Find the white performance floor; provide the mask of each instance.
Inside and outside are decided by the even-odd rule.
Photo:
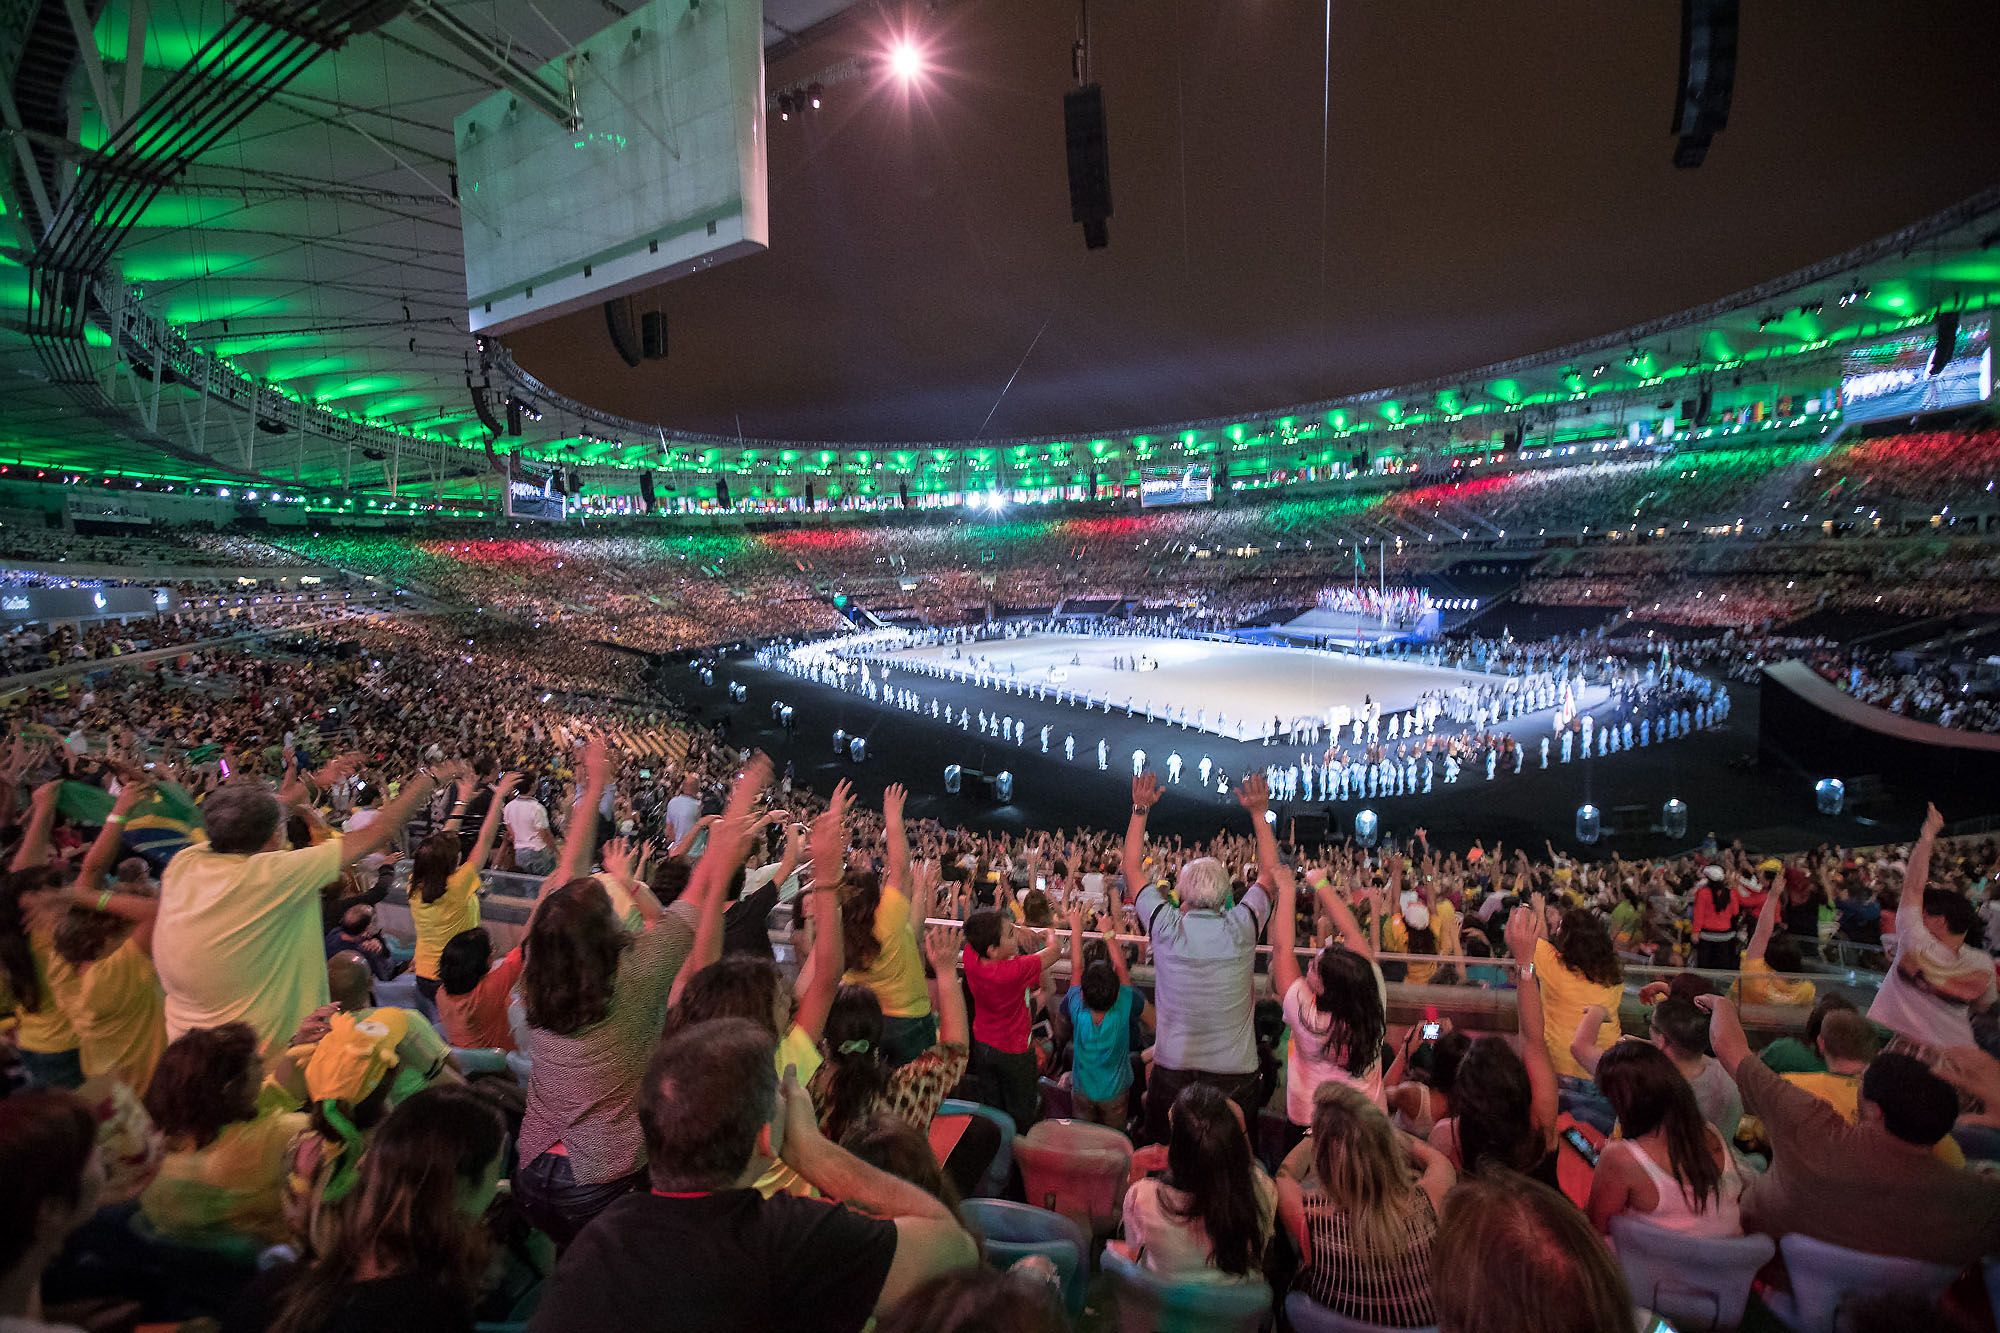
[[[1040,685],[1104,699],[1121,710],[1129,696],[1134,710],[1156,716],[1185,707],[1191,721],[1199,710],[1206,714],[1204,730],[1234,736],[1241,721],[1254,736],[1274,719],[1326,718],[1331,709],[1357,710],[1370,697],[1385,715],[1410,707],[1424,693],[1479,682],[1480,673],[1423,665],[1373,661],[1285,647],[1185,639],[1054,634],[901,650],[872,655],[895,662],[934,664],[963,675],[977,670],[1024,687]],[[1112,658],[1157,660],[1157,669],[1133,671],[1111,667]],[[1226,715],[1227,725],[1217,726],[1218,715]]]

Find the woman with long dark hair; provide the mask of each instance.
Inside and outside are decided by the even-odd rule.
[[[905,789],[901,784],[891,784],[883,794],[886,864],[879,878],[873,871],[852,872],[840,904],[845,950],[845,982],[866,987],[875,993],[884,1018],[881,1057],[892,1066],[913,1060],[938,1042],[938,1021],[931,1002],[918,935],[928,911],[928,902],[918,902],[904,820]]]
[[[848,983],[839,987],[825,1021],[822,1040],[825,1062],[808,1084],[825,1136],[839,1142],[848,1127],[882,1112],[897,1115],[919,1131],[927,1131],[942,1099],[964,1074],[969,1054],[969,1027],[962,988],[957,984],[958,944],[950,928],[938,927],[927,933],[927,951],[939,980],[938,1007],[942,1021],[939,1042],[912,1061],[894,1067],[885,1059],[886,1022],[874,991]]]
[[[1433,1323],[1430,1250],[1443,1200],[1457,1175],[1441,1153],[1414,1139],[1401,1138],[1378,1106],[1353,1087],[1329,1083],[1317,1090],[1311,1139],[1298,1145],[1279,1173],[1279,1210],[1303,1257],[1296,1286],[1319,1304],[1349,1318],[1390,1327],[1422,1327]]]
[[[1300,971],[1296,946],[1297,890],[1292,871],[1280,863],[1272,869],[1279,897],[1270,921],[1271,975],[1292,1035],[1286,1073],[1287,1120],[1300,1132],[1312,1123],[1315,1090],[1328,1080],[1355,1087],[1379,1106],[1384,1102],[1382,1049],[1386,1032],[1386,986],[1370,945],[1348,907],[1332,890],[1322,870],[1309,871],[1316,895],[1341,934],[1341,942],[1327,945],[1314,959],[1310,979]]]
[[[719,948],[720,896],[747,843],[749,805],[769,781],[770,763],[760,755],[748,766],[732,794],[728,830],[712,837],[688,893],[670,909],[662,909],[645,886],[629,876],[631,858],[620,843],[606,847],[607,875],[618,876],[640,911],[640,929],[628,932],[600,879],[585,874],[610,761],[602,740],[594,740],[585,754],[583,793],[571,820],[560,863],[530,918],[521,987],[528,1026],[526,1049],[532,1064],[513,1186],[532,1222],[564,1245],[595,1215],[624,1193],[644,1187],[646,1159],[636,1094],[687,959],[702,945],[701,926],[709,923],[711,943]],[[702,912],[712,901],[714,922],[702,922]]]
[[[249,1287],[223,1325],[225,1333],[379,1333],[405,1329],[439,1333],[468,1329],[487,1274],[488,1237],[483,1218],[495,1195],[504,1159],[505,1124],[489,1101],[461,1085],[448,1085],[421,1091],[397,1106],[374,1134],[353,1193],[333,1215],[327,1244],[316,1262],[273,1270]]]
[[[1151,1270],[1172,1281],[1256,1279],[1274,1224],[1277,1188],[1254,1161],[1239,1109],[1218,1087],[1200,1082],[1183,1088],[1170,1108],[1166,1177],[1141,1180],[1130,1186],[1124,1201],[1125,1250]]]
[[[1742,1235],[1739,1201],[1745,1183],[1721,1135],[1704,1120],[1690,1084],[1667,1055],[1647,1042],[1620,1041],[1601,1057],[1596,1072],[1597,1083],[1617,1114],[1622,1137],[1604,1146],[1592,1179],[1587,1211],[1593,1224],[1608,1235],[1611,1219],[1621,1213],[1636,1215],[1654,1225],[1692,1236],[1720,1237]]]
[[[1542,1040],[1557,1075],[1587,1086],[1589,1074],[1568,1050],[1585,1011],[1594,1003],[1616,1015],[1622,995],[1623,969],[1605,923],[1591,909],[1573,908],[1562,915],[1551,940],[1538,938],[1533,953],[1534,975],[1543,1012]],[[1615,1027],[1600,1033],[1598,1050],[1606,1050],[1618,1035]]]
[[[421,995],[434,1004],[440,984],[439,958],[448,941],[480,924],[479,890],[481,870],[492,851],[501,822],[501,811],[521,776],[511,771],[503,775],[495,787],[470,853],[461,855],[463,847],[459,826],[475,781],[470,777],[460,777],[448,820],[418,846],[413,859],[407,897],[417,938],[412,969]]]
[[[1453,1085],[1452,1115],[1439,1121],[1428,1140],[1464,1175],[1497,1168],[1515,1171],[1557,1188],[1559,1097],[1546,1046],[1533,1036],[1544,1028],[1541,995],[1525,968],[1517,997],[1522,1050],[1517,1054],[1504,1038],[1486,1035],[1474,1040],[1459,1063]],[[1510,949],[1516,959],[1528,965],[1539,947],[1542,915],[1538,904],[1516,908],[1504,928]]]

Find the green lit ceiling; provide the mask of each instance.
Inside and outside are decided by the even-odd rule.
[[[389,487],[473,503],[486,489],[485,432],[467,396],[479,352],[465,330],[457,209],[451,199],[451,117],[491,92],[476,71],[400,19],[317,62],[153,199],[113,260],[113,277],[186,340],[224,360],[217,373],[337,415],[339,429],[271,432],[188,384],[151,385],[144,365],[120,360],[102,328],[89,337],[111,408],[94,411],[46,381],[21,329],[26,276],[10,248],[0,262],[0,465],[183,483],[367,491]],[[1828,383],[1830,359],[1844,343],[1926,319],[1941,306],[1981,310],[2000,295],[2000,262],[1991,210],[1919,246],[1688,321],[1467,376],[1329,403],[1111,436],[825,447],[806,442],[699,439],[570,411],[556,397],[522,393],[543,414],[501,447],[593,470],[599,486],[632,487],[641,468],[691,480],[725,476],[795,494],[810,479],[833,491],[1028,489],[1130,479],[1140,464],[1203,457],[1241,477],[1347,459],[1360,447],[1375,451],[1491,440],[1522,414],[1570,416],[1574,434],[1683,395],[1697,377],[1712,377],[1719,394],[1809,395]],[[132,0],[107,0],[94,29],[102,85],[123,96],[134,33],[143,52],[137,90],[154,88],[229,16],[226,0],[143,3],[136,27]],[[499,0],[480,8],[480,21],[536,61],[563,46],[550,27],[577,38],[604,24],[598,0]],[[102,141],[99,82],[80,70],[68,89],[82,147]],[[17,247],[33,243],[22,201],[0,190],[0,221]],[[771,14],[790,4],[807,18],[841,6],[826,0],[765,0]],[[394,431],[408,447],[389,447],[362,426]],[[130,416],[142,407],[153,424],[135,434]]]

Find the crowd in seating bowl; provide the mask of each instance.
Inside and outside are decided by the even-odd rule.
[[[0,649],[13,673],[62,662],[78,671],[0,696],[0,1317],[11,1331],[215,1320],[226,1333],[674,1327],[925,1330],[1098,1328],[1143,1301],[1450,1331],[1630,1328],[1672,1296],[1648,1256],[1759,1251],[1742,1291],[1776,1312],[1804,1306],[1829,1252],[1851,1271],[1921,1273],[1905,1309],[1971,1308],[2000,1258],[2000,840],[1946,836],[1939,811],[1881,848],[1701,846],[1637,860],[1478,842],[1301,845],[1275,820],[1266,772],[1229,773],[1207,837],[1155,837],[1161,765],[1139,763],[1125,826],[975,830],[912,816],[896,784],[875,805],[776,765],[651,693],[643,654],[843,629],[834,590],[927,619],[1101,599],[1196,630],[1312,603],[1335,576],[1303,546],[1369,506],[1429,524],[1595,523],[1611,508],[1693,516],[1757,485],[1759,499],[1840,485],[1842,499],[1940,506],[1980,484],[2000,442],[1983,434],[1682,451],[1554,481],[1447,481],[1342,505],[1316,499],[1155,516],[612,537],[274,536],[286,559],[396,581],[458,610],[307,609],[320,622],[255,645],[212,643],[232,627],[284,624],[294,603],[147,624],[185,651],[139,666],[140,626],[16,632]],[[1988,725],[1982,702],[1952,714],[1951,680],[1786,628],[1799,617],[1881,596],[1909,616],[1984,609],[1994,567],[1967,533],[1936,527],[1886,534],[1535,547],[1529,596],[1560,606],[1578,583],[1624,612],[1606,631],[1535,642],[1471,630],[1439,646],[1440,661],[1529,672],[1568,662],[1636,674],[1660,652],[1643,622],[1714,628],[1673,653],[1705,686],[1802,654],[1864,702],[1964,727]],[[1495,1002],[1494,1028],[1412,1017],[1440,995]],[[1231,570],[1201,555],[1231,542],[1287,544]],[[189,547],[256,568],[259,550],[202,534]],[[1410,551],[1404,588],[1455,560]]]

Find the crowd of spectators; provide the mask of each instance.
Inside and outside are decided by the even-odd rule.
[[[1639,1303],[1605,1237],[1636,1222],[1689,1236],[1790,1235],[1962,1269],[2000,1247],[2000,1185],[1976,1167],[2000,1154],[1994,960],[1980,948],[2000,927],[2000,844],[1942,844],[1935,814],[1912,847],[1774,858],[1733,846],[1638,863],[1487,846],[1300,849],[1269,821],[1261,774],[1238,787],[1245,823],[1198,844],[1146,836],[1159,779],[1136,777],[1128,827],[982,835],[907,818],[900,787],[870,811],[615,692],[632,681],[631,654],[476,613],[344,626],[302,655],[212,654],[72,692],[21,695],[0,786],[11,864],[0,899],[13,1094],[0,1099],[0,1257],[14,1320],[53,1319],[40,1301],[135,1300],[161,1318],[216,1314],[228,1329],[462,1328],[538,1304],[534,1329],[584,1329],[670,1310],[688,1327],[970,1328],[968,1309],[1017,1327],[1064,1329],[1071,1307],[1037,1266],[984,1274],[974,1195],[1023,1189],[990,1175],[1000,1137],[943,1102],[951,1094],[1006,1114],[1031,1148],[1073,1134],[1049,1113],[1096,1124],[1126,1177],[1110,1213],[1082,1220],[1110,1243],[1101,1265],[1167,1284],[1297,1293],[1341,1315],[1396,1327],[1590,1329]],[[1391,1015],[1390,984],[1510,991],[1521,1036],[1469,1035]],[[499,951],[481,922],[479,876],[491,864],[542,875],[520,948]],[[1831,940],[1887,949],[1868,1015],[1805,963]],[[1736,1008],[1812,1017],[1807,1039],[1752,1052]],[[385,934],[378,916],[406,855],[412,939]],[[1481,1276],[1510,1243],[1541,1256],[1510,1283]],[[174,793],[186,837],[148,843]],[[200,1279],[159,1277],[199,1255]]]
[[[1128,519],[650,538],[286,538],[292,558],[404,582],[467,608],[450,614],[347,617],[260,652],[200,648],[137,670],[102,663],[152,641],[116,628],[16,632],[0,649],[9,668],[89,659],[84,678],[7,695],[0,811],[0,1317],[10,1330],[215,1317],[227,1333],[452,1330],[528,1317],[535,1333],[671,1320],[692,1329],[1065,1330],[1080,1307],[1057,1264],[994,1265],[979,1195],[1056,1204],[1109,1292],[1145,1285],[1296,1299],[1379,1327],[1606,1331],[1661,1294],[1628,1284],[1622,1248],[1658,1230],[1692,1241],[1787,1235],[1937,1266],[1962,1300],[2000,1244],[2000,1032],[1995,1029],[2000,843],[1944,839],[1935,809],[1910,846],[1775,856],[1733,845],[1636,862],[1481,844],[1301,848],[1270,820],[1265,776],[1242,777],[1242,817],[1203,843],[1147,836],[1159,778],[1138,773],[1126,828],[979,833],[906,817],[900,786],[864,810],[844,783],[825,795],[647,698],[638,653],[837,627],[829,591],[862,578],[936,617],[979,603],[1127,597],[1219,623],[1314,600],[1327,560],[1305,551],[1368,506],[1430,524],[1584,524],[1614,508],[1647,524],[1717,506],[1772,473],[1923,505],[1930,465],[1965,489],[1997,445],[1982,437],[1675,456],[1368,498]],[[1698,615],[1653,582],[1699,568],[1686,600],[1738,606],[1681,659],[1728,674],[1771,655],[1825,647],[1771,632],[1789,617],[1870,596],[1928,615],[1920,571],[1956,568],[1976,609],[1992,571],[1975,545],[1912,537],[1736,552],[1591,550],[1539,571],[1536,584],[1606,586],[1636,621]],[[1554,644],[1461,639],[1458,660],[1526,668],[1647,648],[1613,633]],[[1845,657],[1846,687],[1868,701],[1945,720],[1945,682]],[[1515,1034],[1455,1032],[1409,1003],[1459,990],[1512,1000]],[[1041,1152],[1117,1171],[1107,1207],[1028,1185]],[[531,902],[519,946],[501,950],[481,916],[486,871],[514,871]],[[1880,961],[1863,984],[1811,965],[1832,948]],[[1232,573],[1215,553],[1270,540],[1290,553]],[[162,623],[196,646],[240,617]],[[411,924],[399,939],[381,919],[399,893]],[[1780,1260],[1759,1290],[1775,1303],[1789,1276]],[[1024,1136],[1001,1171],[1002,1124]]]

